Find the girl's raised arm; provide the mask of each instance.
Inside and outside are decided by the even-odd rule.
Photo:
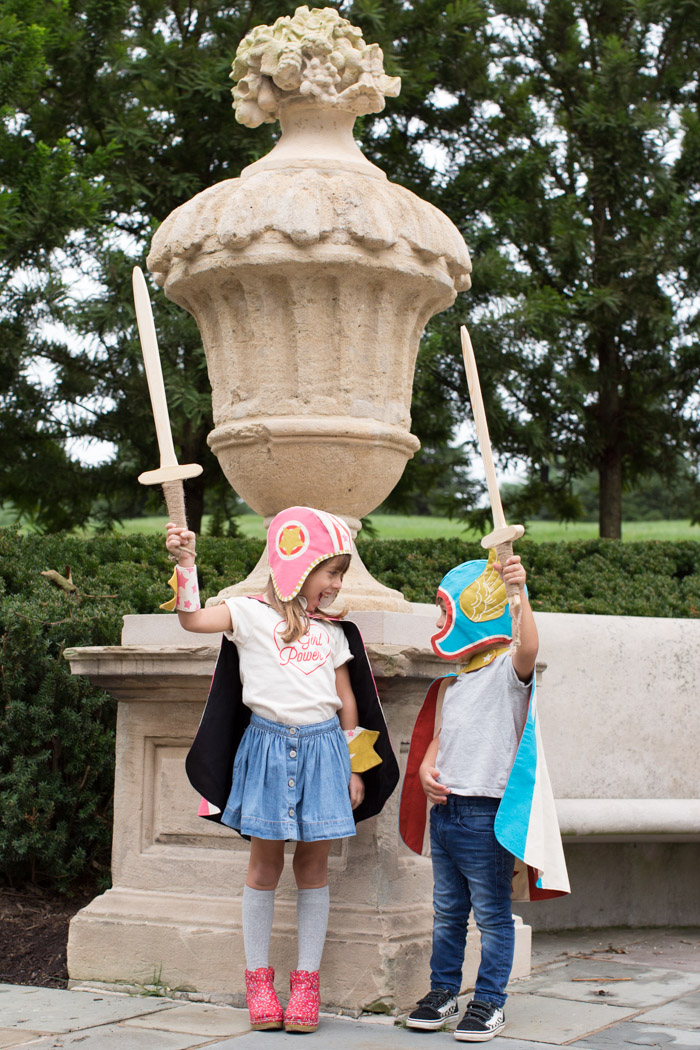
[[[185,630],[197,633],[217,633],[233,629],[231,615],[227,605],[223,603],[209,608],[195,608],[191,612],[177,604],[178,620]],[[166,547],[173,557],[178,558],[178,568],[187,571],[195,568],[195,533],[169,522],[166,528]],[[198,594],[195,605],[199,605]]]

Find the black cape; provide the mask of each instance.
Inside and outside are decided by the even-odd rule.
[[[210,812],[204,802],[200,810],[201,816],[219,823],[231,790],[235,755],[253,712],[243,703],[237,647],[224,636],[204,712],[194,741],[186,759],[186,772],[192,786],[217,812]],[[368,659],[358,627],[352,621],[335,621],[344,632],[353,658],[347,665],[358,708],[358,722],[364,729],[380,731],[374,747],[382,762],[362,774],[365,786],[365,800],[352,812],[356,823],[379,813],[399,782],[399,771]]]

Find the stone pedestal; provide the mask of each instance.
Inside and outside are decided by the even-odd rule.
[[[154,984],[242,1006],[244,958],[240,908],[247,863],[247,843],[233,832],[196,817],[199,800],[185,777],[184,759],[198,725],[218,650],[219,637],[200,635],[196,646],[172,616],[127,617],[122,646],[75,649],[68,654],[73,672],[84,674],[119,700],[112,888],[73,917],[67,959],[71,981],[136,986]],[[334,843],[329,864],[331,911],[323,962],[323,1001],[326,1008],[355,1012],[367,1009],[388,1013],[409,1008],[427,989],[432,922],[430,861],[413,855],[398,839],[398,789],[380,816],[359,824],[357,837]],[[353,613],[368,643],[368,650],[397,756],[403,766],[415,717],[429,682],[446,668],[427,647],[435,609],[414,605],[414,614]],[[277,894],[271,960],[281,976],[296,966],[296,892],[288,863]],[[517,920],[514,976],[529,973],[530,927]],[[472,985],[478,963],[478,932],[471,929],[464,986]]]

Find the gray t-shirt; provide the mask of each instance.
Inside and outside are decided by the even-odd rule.
[[[440,773],[439,782],[458,795],[497,797],[503,796],[526,719],[532,682],[523,683],[516,674],[510,653],[505,653],[477,671],[461,675],[446,687],[442,708],[441,727],[436,767]]]

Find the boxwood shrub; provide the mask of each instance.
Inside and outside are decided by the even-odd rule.
[[[62,653],[69,646],[118,644],[123,614],[155,612],[169,594],[165,583],[170,569],[160,536],[110,536],[83,540],[68,535],[26,536],[8,527],[0,530],[0,686],[3,694],[0,715],[0,883],[17,887],[33,883],[67,892],[108,884],[116,701],[84,679],[72,676]],[[538,544],[523,540],[517,548],[529,570],[529,591],[534,608],[543,611],[651,616],[696,617],[700,614],[700,545],[694,542],[621,544],[610,541]],[[401,589],[409,600],[431,602],[441,575],[458,562],[482,556],[480,546],[455,539],[411,541],[362,541],[360,550],[369,571],[387,585]],[[202,537],[198,543],[201,587],[208,595],[246,576],[260,557],[262,542]],[[70,593],[56,587],[41,573],[50,569],[65,575],[69,565],[76,591]]]

